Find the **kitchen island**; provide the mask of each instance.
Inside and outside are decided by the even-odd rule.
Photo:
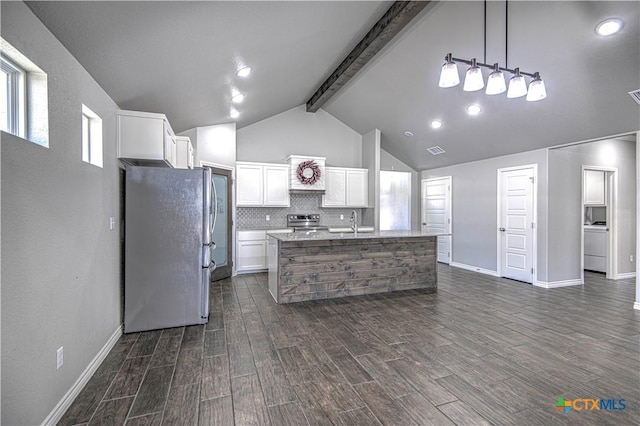
[[[437,291],[437,237],[444,234],[429,234],[416,231],[391,231],[330,233],[326,231],[314,232],[298,232],[287,234],[268,234],[268,258],[269,290],[277,303],[285,303],[414,289],[422,289],[432,292]]]

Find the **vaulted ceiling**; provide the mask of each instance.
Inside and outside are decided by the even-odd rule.
[[[486,28],[486,60],[484,56],[484,1],[437,2],[426,8],[322,107],[328,112],[363,135],[375,128],[382,130],[382,147],[415,169],[420,170],[640,130],[640,108],[627,93],[640,88],[640,2],[574,1],[509,1],[506,21],[504,1],[487,1]],[[290,2],[261,1],[213,2],[139,2],[49,1],[27,3],[29,7],[90,73],[121,108],[166,113],[176,133],[198,126],[236,121],[240,128],[304,103],[390,6],[392,2],[344,1]],[[439,69],[447,52],[462,58],[478,58],[480,62],[505,64],[505,45],[508,45],[508,67],[540,72],[547,88],[548,99],[536,102],[462,90],[462,85],[446,89],[438,88]],[[607,38],[596,35],[595,24],[612,15],[626,21],[622,32]],[[246,94],[237,119],[228,117],[233,89]],[[470,117],[464,110],[470,102],[482,105],[482,114]],[[235,71],[246,64],[254,69],[249,79],[237,78]],[[436,157],[427,153],[426,148],[438,145],[447,152]],[[430,128],[432,118],[444,122],[441,129]],[[466,65],[459,64],[462,79]]]

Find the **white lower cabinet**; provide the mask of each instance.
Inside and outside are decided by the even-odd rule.
[[[322,207],[368,207],[368,169],[361,169],[325,167],[325,194],[322,198]]]
[[[246,273],[266,271],[268,266],[267,261],[267,232],[292,232],[292,229],[283,229],[281,230],[249,230],[237,231],[236,256],[236,269],[237,273]]]
[[[605,227],[597,227],[589,228],[585,227],[584,232],[584,269],[593,271],[606,272],[606,268],[607,252],[606,248],[607,244],[607,232]]]

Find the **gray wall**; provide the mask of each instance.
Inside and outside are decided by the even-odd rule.
[[[202,126],[180,133],[180,135],[189,137],[194,147],[195,153],[195,167],[200,166],[201,162],[218,165],[228,169],[235,169],[236,161],[236,123],[225,123],[216,125]]]
[[[580,279],[582,218],[581,209],[582,183],[582,166],[602,166],[618,168],[618,273],[626,273],[635,272],[635,263],[629,262],[629,255],[635,255],[635,235],[636,229],[635,216],[636,191],[635,178],[636,172],[635,159],[636,141],[612,139],[568,146],[549,150],[549,281],[558,281]]]
[[[2,240],[3,253],[1,277],[2,283],[2,424],[13,425],[41,424],[121,324],[120,286],[119,229],[109,231],[109,217],[115,217],[119,224],[119,169],[115,159],[116,105],[22,2],[3,2],[1,6],[1,33],[3,38],[27,56],[48,74],[49,90],[49,149],[3,133],[1,142]],[[103,119],[104,168],[99,168],[81,161],[81,106],[83,102]],[[56,349],[64,345],[64,366],[56,371]]]
[[[410,167],[383,149],[380,149],[380,170],[389,171],[411,172],[411,228],[414,230],[421,230],[420,219],[420,173]]]
[[[321,109],[315,113],[306,113],[305,104],[289,110],[238,130],[237,135],[237,160],[273,163],[286,163],[286,158],[290,155],[298,155],[326,157],[326,166],[361,168],[362,136],[328,113]]]
[[[537,221],[537,281],[547,281],[546,249],[546,239],[547,225],[546,221],[547,199],[547,150],[538,150],[436,169],[423,171],[421,179],[452,176],[452,262],[463,264],[495,272],[497,267],[497,169],[532,164],[538,164]]]
[[[368,187],[369,194],[368,196],[369,208],[362,210],[362,225],[373,226],[378,230],[380,226],[379,213],[380,203],[380,180],[379,175],[381,160],[381,152],[380,145],[381,133],[379,129],[374,129],[363,136],[362,141],[362,150],[361,155],[362,167],[369,169],[368,178],[369,178]]]

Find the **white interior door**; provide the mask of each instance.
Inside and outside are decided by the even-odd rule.
[[[428,232],[451,233],[451,176],[446,177],[429,179],[422,180],[421,196],[422,206],[422,232]],[[451,260],[451,236],[438,237],[438,252],[437,261],[443,263],[450,264]]]
[[[533,283],[534,233],[534,181],[535,173],[533,165],[521,168],[499,170],[499,179],[499,254],[500,276],[526,282]]]

